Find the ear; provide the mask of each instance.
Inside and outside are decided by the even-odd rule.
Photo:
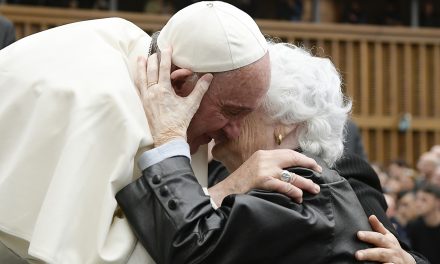
[[[191,93],[195,86],[197,80],[193,80],[192,78],[193,76],[193,72],[187,69],[178,69],[171,72],[170,77],[173,88],[177,95],[184,97],[188,96]]]
[[[300,124],[286,125],[280,124],[275,127],[274,132],[274,141],[278,135],[282,136],[281,144],[280,145],[276,144],[278,148],[293,149],[297,148],[299,146],[298,141],[298,133],[301,126]]]

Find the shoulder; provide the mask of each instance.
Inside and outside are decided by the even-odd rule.
[[[336,162],[334,169],[343,177],[350,181],[352,179],[362,182],[366,184],[380,192],[382,192],[382,190],[379,179],[376,173],[372,167],[364,160],[358,156],[350,154],[347,154]]]

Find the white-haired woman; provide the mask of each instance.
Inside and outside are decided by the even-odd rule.
[[[173,157],[144,170],[142,177],[119,192],[117,200],[143,245],[158,263],[265,263],[272,261],[279,263],[352,263],[356,261],[355,253],[360,250],[370,250],[367,244],[355,238],[359,230],[371,231],[366,213],[347,180],[331,168],[343,153],[343,129],[351,105],[342,95],[340,77],[330,60],[311,56],[308,52],[288,44],[272,44],[269,49],[272,67],[272,81],[267,97],[260,108],[245,118],[239,138],[218,144],[213,148],[213,155],[224,163],[232,175],[209,190],[212,200],[205,194],[195,178],[186,157]],[[275,163],[278,155],[287,149],[300,151],[316,160],[323,169],[321,173],[299,167],[288,168],[276,177],[265,175],[265,170]],[[321,192],[316,195],[307,193],[293,201],[289,196],[299,175],[319,184]],[[399,252],[390,256],[383,262],[414,261],[410,255],[400,249],[392,252]],[[379,245],[384,250],[397,248],[393,245]],[[358,253],[357,257],[363,260],[376,260],[372,257],[363,258]],[[289,183],[285,185],[274,184],[280,180]],[[288,186],[283,190],[275,186]],[[147,214],[151,219],[144,219]]]

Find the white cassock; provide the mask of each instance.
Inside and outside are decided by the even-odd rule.
[[[136,156],[152,147],[153,142],[145,115],[134,84],[137,57],[148,52],[150,37],[142,30],[130,22],[116,17],[70,24],[29,36],[0,51],[0,240],[19,255],[31,262],[66,263],[153,263],[148,254],[137,241],[124,217],[115,215],[117,204],[114,198],[116,192],[140,175],[135,166]],[[193,164],[199,163],[201,167],[195,168],[197,174],[207,177],[206,147],[199,160],[193,159]]]

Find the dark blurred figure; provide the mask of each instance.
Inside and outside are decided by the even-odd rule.
[[[400,11],[395,1],[393,0],[388,0],[386,3],[382,21],[381,20],[381,24],[386,25],[394,26],[403,24],[402,19],[400,15]]]
[[[360,1],[356,0],[352,0],[354,1],[349,1],[348,7],[345,9],[343,17],[342,22],[346,23],[357,24],[363,24],[367,22],[365,11],[363,10],[361,6]]]
[[[134,12],[144,12],[145,8],[146,5],[148,0],[121,0],[123,1],[118,1],[118,9],[119,11]]]
[[[40,3],[42,2],[43,5],[53,7],[72,7],[70,6],[74,4],[74,2],[70,0],[46,0],[44,1],[40,1]]]
[[[393,195],[385,193],[384,196],[386,202],[388,207],[386,211],[386,214],[388,218],[394,227],[401,241],[407,244],[408,245],[410,245],[410,241],[408,237],[404,226],[400,223],[396,217],[397,213],[397,210],[396,199]]]
[[[45,0],[7,0],[7,3],[13,4],[17,4],[32,5],[43,5],[45,2]]]
[[[416,198],[416,204],[420,217],[416,220],[408,224],[407,229],[408,233],[413,249],[424,255],[430,262],[434,264],[440,263],[440,252],[439,248],[440,242],[440,188],[433,185],[425,184],[417,191]]]
[[[303,1],[301,0],[278,0],[276,9],[277,13],[277,19],[293,21],[301,21],[302,19],[303,7]]]
[[[6,18],[0,15],[0,50],[7,46],[11,44],[16,41],[15,33],[15,29],[13,23]]]
[[[356,124],[350,119],[348,119],[345,126],[345,133],[344,151],[344,155],[347,154],[354,154],[360,157],[365,160],[367,160],[367,156],[363,146],[362,139],[358,128]]]
[[[176,12],[196,2],[200,2],[199,1],[191,0],[172,0],[172,4],[174,8],[175,13]]]
[[[228,1],[224,1],[233,5],[242,10],[252,17],[255,18],[256,14],[257,1],[251,0],[230,0]]]
[[[432,178],[431,176],[430,183],[434,185],[435,185],[440,188],[440,165],[438,166],[437,166],[433,173]]]
[[[76,0],[76,7],[79,8],[86,9],[90,9],[95,8],[96,1],[94,0]],[[119,2],[121,2],[120,0]]]
[[[421,7],[420,22],[420,26],[425,27],[439,27],[440,25],[440,17],[439,19],[440,14],[435,13],[434,4],[432,0],[426,0],[428,1],[424,1]]]
[[[431,152],[426,152],[421,155],[417,163],[417,169],[420,173],[423,180],[422,182],[430,182],[435,170],[439,165],[440,167],[440,162],[435,154]]]
[[[416,197],[414,191],[405,191],[397,194],[396,201],[395,211],[394,215],[389,218],[395,228],[401,240],[402,241],[409,245],[411,245],[407,230],[407,224],[411,221],[415,220],[418,216],[417,214],[416,201]]]

